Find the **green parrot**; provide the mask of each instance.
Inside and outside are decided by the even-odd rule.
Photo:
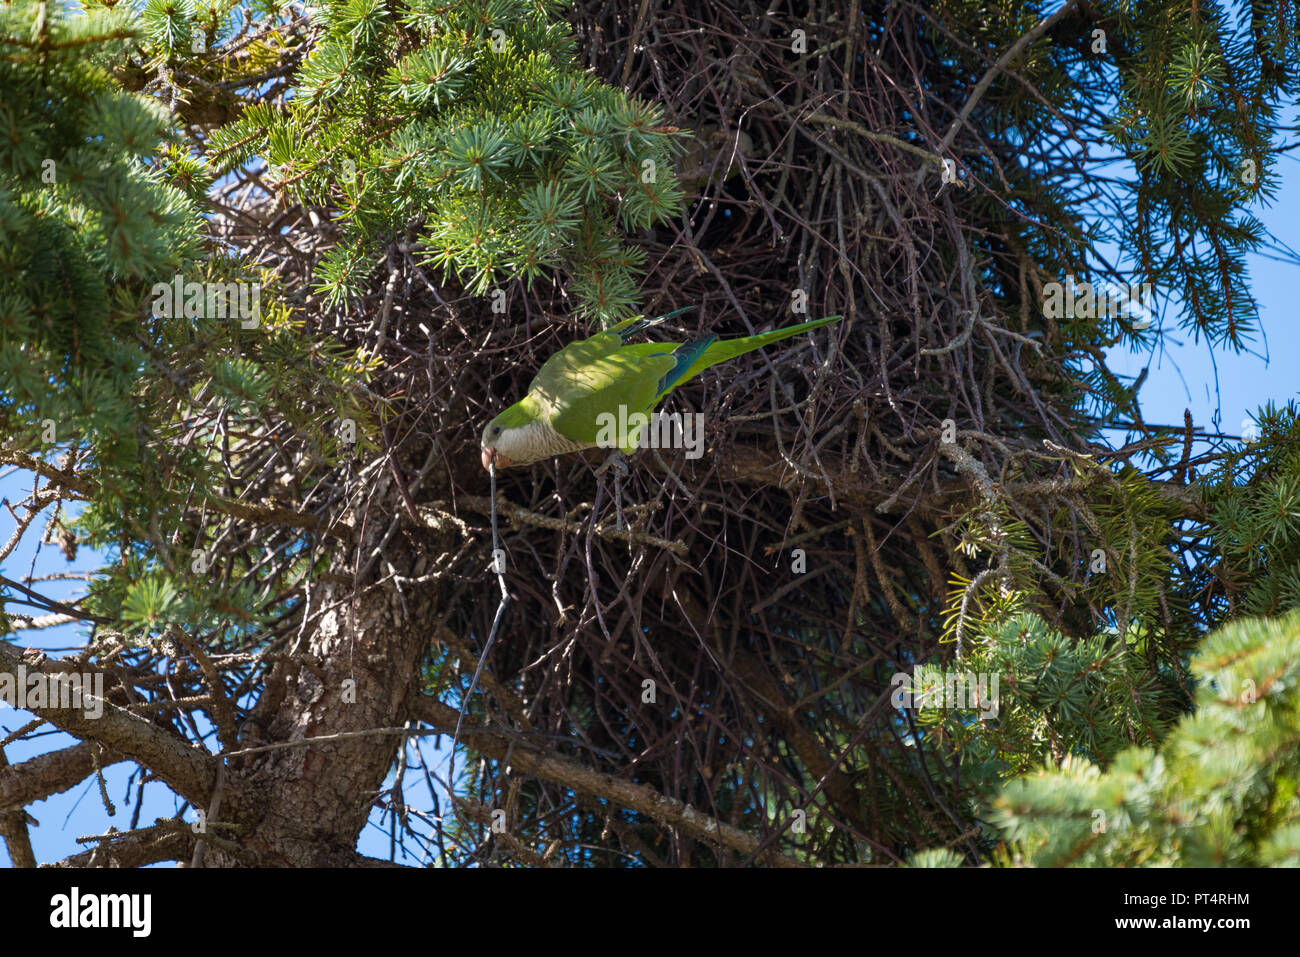
[[[629,344],[627,339],[646,328],[686,309],[648,320],[637,315],[583,340],[575,341],[552,355],[536,374],[525,396],[492,419],[485,427],[480,441],[483,468],[521,466],[564,453],[604,446],[602,423],[616,417],[624,423],[638,414],[647,419],[668,393],[712,366],[841,318],[835,315],[752,336],[723,340],[714,335],[685,343],[651,342]],[[625,432],[615,444],[622,452],[629,453],[636,447],[641,429],[634,428]]]

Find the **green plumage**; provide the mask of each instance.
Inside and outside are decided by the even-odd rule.
[[[583,447],[597,446],[602,414],[620,415],[651,414],[667,394],[713,366],[749,352],[838,320],[841,316],[831,316],[748,337],[723,340],[710,336],[684,343],[664,342],[627,343],[626,338],[676,313],[649,320],[635,317],[585,339],[570,344],[550,357],[536,375],[525,397],[496,417],[484,430],[483,449],[500,447],[514,465]],[[539,422],[547,425],[561,438],[550,447],[521,450],[517,437],[510,434]],[[633,432],[620,445],[626,453],[636,446],[637,435]],[[529,431],[539,435],[544,429],[534,428]]]

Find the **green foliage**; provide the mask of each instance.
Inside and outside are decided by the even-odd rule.
[[[1257,416],[1258,437],[1226,455],[1215,471],[1206,477],[1206,496],[1212,512],[1213,540],[1221,555],[1212,573],[1226,594],[1228,613],[1252,615],[1276,615],[1300,606],[1300,412],[1293,402],[1279,409],[1270,403]]]
[[[46,419],[65,429],[74,421],[91,440],[97,454],[125,463],[134,454],[133,393],[142,357],[133,333],[139,320],[114,309],[115,299],[139,296],[148,281],[178,269],[198,252],[199,218],[194,205],[147,163],[157,146],[172,134],[168,117],[155,101],[118,90],[106,64],[125,55],[129,30],[124,13],[98,10],[76,19],[42,15],[36,3],[0,7],[0,131],[0,305],[0,417],[17,444],[39,443]]]
[[[1064,610],[1069,632],[1087,636],[1102,626],[1126,633],[1137,623],[1159,621],[1159,629],[1138,629],[1156,640],[1173,642],[1165,652],[1166,660],[1178,660],[1187,650],[1187,598],[1181,593],[1182,571],[1171,548],[1184,507],[1131,465],[1113,469],[1085,455],[1063,455],[1057,479],[1047,482],[1028,469],[1008,473],[1007,485],[1034,484],[1049,493],[1034,513],[1022,508],[1015,515],[1006,501],[984,502],[965,511],[955,525],[961,553],[985,565],[984,571],[954,576],[944,619],[944,642],[956,642],[962,628],[992,633],[1015,614],[1033,610],[1052,620]],[[1059,535],[1062,528],[1077,528],[1076,535]]]
[[[1159,747],[1124,750],[1105,770],[1082,757],[1069,757],[1060,768],[1049,768],[1010,783],[995,803],[994,821],[1012,843],[1003,861],[1042,866],[1300,866],[1300,663],[1300,611],[1281,618],[1241,620],[1222,627],[1206,640],[1191,664],[1197,678],[1196,713],[1182,720]]]
[[[1001,506],[973,509],[959,526],[968,555],[989,555],[990,569],[1007,568],[1012,574],[958,580],[947,611],[949,641],[959,620],[967,626],[961,663],[918,665],[914,681],[919,687],[945,670],[999,675],[1000,697],[997,718],[980,721],[972,710],[922,709],[915,714],[919,732],[956,762],[975,794],[1000,795],[984,818],[1000,828],[1014,847],[997,860],[1038,865],[1175,866],[1295,864],[1296,859],[1297,677],[1300,668],[1300,418],[1295,407],[1268,406],[1258,414],[1258,435],[1216,458],[1214,470],[1201,477],[1210,520],[1197,533],[1215,546],[1189,569],[1174,560],[1167,547],[1179,523],[1151,484],[1129,469],[1114,474],[1081,458],[1074,460],[1073,481],[1088,487],[1088,530],[1107,561],[1106,573],[1091,576],[1080,594],[1119,626],[1070,639],[1029,612],[1047,608],[1029,566],[1048,571],[1024,525]],[[1177,615],[1191,592],[1204,592],[1222,616],[1291,616],[1238,622],[1222,628],[1204,641],[1186,669],[1183,648],[1195,625]]]
[[[918,664],[911,681],[914,692],[931,689],[914,714],[917,733],[928,746],[956,766],[973,796],[993,796],[1008,779],[1048,763],[1067,766],[1083,758],[1106,768],[1122,750],[1135,744],[1157,744],[1185,703],[1166,669],[1153,667],[1142,652],[1144,632],[1135,626],[1128,634],[1102,633],[1086,639],[1069,639],[1032,614],[1019,614],[999,626],[982,627],[964,659],[942,665]],[[964,684],[945,689],[944,678],[962,677]]]
[[[616,238],[617,229],[642,229],[680,209],[681,196],[673,169],[676,130],[664,124],[661,110],[585,74],[577,65],[569,26],[554,17],[552,4],[517,0],[483,0],[449,5],[436,0],[383,4],[369,0],[334,0],[317,8],[324,35],[302,64],[297,92],[284,112],[259,104],[213,134],[211,148],[226,169],[263,156],[294,198],[334,208],[347,238],[318,266],[318,287],[336,303],[363,292],[386,243],[401,239],[424,262],[461,277],[479,295],[508,275],[530,282],[559,270],[569,273],[579,309],[607,324],[635,312],[641,252]]]
[[[181,141],[168,112],[157,99],[123,90],[118,73],[123,62],[167,56],[188,32],[165,20],[195,16],[190,4],[150,3],[141,32],[124,10],[93,9],[71,16],[41,3],[0,6],[0,168],[0,424],[6,447],[39,460],[57,456],[87,480],[80,512],[60,524],[116,559],[92,586],[85,610],[125,622],[137,634],[159,633],[170,625],[246,627],[283,584],[258,578],[255,558],[225,556],[209,574],[193,574],[189,554],[222,539],[232,497],[238,499],[253,463],[292,449],[305,474],[355,453],[339,442],[337,422],[351,418],[364,451],[376,404],[358,389],[375,363],[355,350],[308,341],[271,275],[254,273],[207,247],[200,207],[212,172]],[[256,288],[260,302],[254,329],[210,293],[160,308],[160,294],[178,283],[203,290],[214,284]],[[191,509],[208,509],[207,528],[196,527]],[[161,52],[137,34],[168,47]]]

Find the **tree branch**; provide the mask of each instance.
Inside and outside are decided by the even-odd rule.
[[[26,709],[82,741],[96,741],[149,769],[182,797],[198,807],[207,807],[217,770],[217,762],[211,755],[158,725],[107,700],[102,700],[103,713],[97,718],[90,717],[81,707],[48,707]],[[21,658],[10,645],[0,642],[0,672],[17,676],[21,665],[29,676],[39,673],[46,678],[76,671],[75,664],[57,661],[34,663]],[[89,694],[88,689],[82,688],[83,696]]]
[[[37,866],[27,829],[28,815],[22,806],[12,810],[0,810],[0,838],[4,841],[13,866],[17,868],[29,868]],[[9,765],[4,750],[0,747],[0,774],[8,769]]]
[[[719,821],[680,801],[664,796],[652,788],[591,769],[569,758],[541,751],[504,733],[488,729],[467,720],[462,725],[460,739],[478,752],[496,760],[505,761],[514,769],[605,800],[642,814],[668,827],[677,827],[703,840],[720,843],[744,855],[754,854],[760,847],[760,837]],[[435,698],[423,694],[414,702],[413,713],[420,720],[449,734],[457,726],[458,712]],[[759,862],[780,867],[801,867],[806,866],[790,856],[769,850],[761,855]]]
[[[75,786],[95,771],[95,749],[99,750],[99,768],[103,768],[124,761],[122,757],[94,742],[81,742],[70,747],[41,754],[15,765],[0,766],[0,812],[22,808],[31,803],[65,791]]]

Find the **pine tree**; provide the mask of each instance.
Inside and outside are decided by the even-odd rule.
[[[44,423],[79,424],[96,457],[135,462],[135,430],[132,389],[143,351],[123,329],[134,321],[123,303],[141,299],[148,280],[176,271],[193,258],[199,240],[197,208],[147,162],[172,132],[169,115],[154,100],[121,92],[106,65],[125,55],[130,31],[125,13],[93,8],[85,17],[63,17],[30,3],[0,9],[0,33],[7,54],[0,63],[0,123],[5,131],[0,147],[0,303],[0,394],[4,394],[4,429],[19,445],[40,443]]]
[[[1293,400],[1281,408],[1269,405],[1259,411],[1252,440],[1233,450],[1206,476],[1208,500],[1213,511],[1214,539],[1221,557],[1206,576],[1208,586],[1219,585],[1226,615],[1275,616],[1300,606],[1300,415]]]
[[[212,543],[228,536],[222,524],[257,512],[226,497],[230,476],[304,442],[322,464],[345,456],[336,430],[319,421],[320,409],[366,423],[375,409],[351,391],[368,366],[354,351],[302,342],[297,321],[273,281],[206,243],[198,204],[212,179],[205,163],[183,148],[171,116],[158,99],[123,89],[120,72],[139,53],[138,28],[126,10],[93,7],[81,16],[36,3],[0,8],[0,85],[5,90],[0,113],[0,276],[0,426],[7,434],[4,462],[37,470],[82,506],[74,521],[61,507],[51,521],[64,538],[115,551],[118,559],[94,582],[89,599],[75,614],[87,621],[116,622],[123,640],[153,642],[168,628],[209,626],[239,634],[266,616],[253,613],[284,580],[278,574],[260,582],[242,557],[231,561],[221,576],[207,574]],[[224,294],[230,283],[256,286],[257,316],[237,315]],[[155,20],[167,5],[153,4],[146,19],[150,34],[188,42],[189,32],[161,30]],[[210,512],[206,528],[185,510],[196,503]],[[30,523],[48,500],[38,498]],[[314,395],[316,403],[285,398]]]
[[[229,169],[265,155],[273,177],[295,200],[334,209],[346,238],[318,266],[319,287],[337,304],[364,290],[383,244],[397,236],[418,262],[440,267],[445,277],[461,276],[470,292],[484,294],[497,283],[566,274],[576,310],[608,323],[634,313],[643,256],[639,248],[618,239],[618,229],[644,229],[679,210],[681,198],[673,168],[676,129],[664,123],[661,110],[578,71],[569,26],[555,19],[556,3],[527,0],[488,0],[451,4],[429,0],[394,5],[372,0],[332,0],[316,9],[323,35],[302,64],[299,92],[284,111],[258,105],[213,134],[213,159]]]
[[[995,803],[994,822],[1012,843],[999,857],[1003,862],[1036,866],[1212,867],[1295,866],[1300,862],[1300,689],[1300,611],[1272,619],[1243,619],[1221,627],[1206,640],[1191,664],[1197,680],[1196,711],[1179,723],[1158,748],[1132,748],[1119,753],[1105,770],[1076,753],[1055,766],[1009,783]]]

